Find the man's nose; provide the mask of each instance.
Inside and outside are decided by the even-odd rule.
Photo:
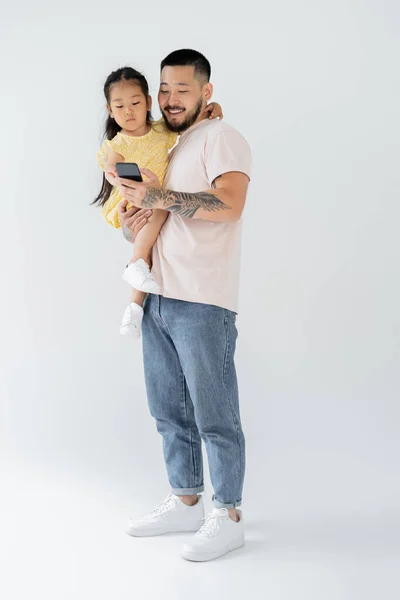
[[[172,106],[176,103],[178,102],[178,97],[179,97],[177,92],[172,91],[169,96],[168,101],[169,105]]]

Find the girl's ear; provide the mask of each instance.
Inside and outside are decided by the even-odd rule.
[[[111,108],[107,103],[106,107],[110,117],[113,118],[112,111],[111,112]]]
[[[152,97],[149,95],[147,99],[147,110],[150,111],[151,111],[152,105]]]

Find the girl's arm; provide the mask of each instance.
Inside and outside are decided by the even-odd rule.
[[[117,162],[126,162],[123,156],[117,153],[110,148],[107,148],[107,155],[105,167],[105,177],[110,184],[114,186],[115,184],[115,180],[118,176],[116,171],[115,166]]]
[[[209,115],[209,119],[218,119],[222,120],[223,118],[222,106],[215,102],[211,102],[206,106],[205,110]]]

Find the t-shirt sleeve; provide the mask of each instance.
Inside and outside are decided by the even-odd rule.
[[[111,140],[106,140],[106,144],[110,149],[116,153],[121,155],[126,161],[127,150],[127,146],[126,141],[118,135]]]
[[[205,151],[205,160],[207,175],[211,186],[214,180],[225,173],[232,172],[240,172],[246,174],[250,180],[251,170],[251,153],[250,146],[241,134],[237,130],[221,131],[211,140],[207,144]]]
[[[100,166],[103,171],[105,170],[105,166],[107,159],[107,151],[106,142],[104,142],[101,148],[97,154],[97,159]]]
[[[105,167],[107,162],[107,158],[109,153],[109,149],[124,157],[125,160],[126,148],[124,147],[124,143],[119,136],[115,136],[112,140],[104,140],[101,148],[97,155],[98,162],[103,171],[105,171]]]

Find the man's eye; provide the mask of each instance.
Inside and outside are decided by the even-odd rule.
[[[164,90],[160,90],[160,94],[167,94],[168,92]]]
[[[188,92],[186,91],[179,91],[180,94],[184,94]]]

